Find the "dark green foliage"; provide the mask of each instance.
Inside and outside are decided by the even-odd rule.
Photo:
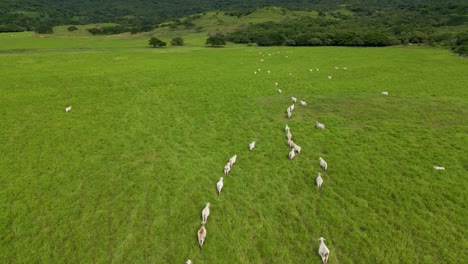
[[[46,24],[42,24],[38,26],[35,30],[36,33],[45,34],[49,34],[53,33],[53,29],[52,29],[51,25]]]
[[[70,30],[70,32],[75,31],[79,29],[75,26],[71,26],[67,28],[69,32]]]
[[[353,13],[345,13],[341,11],[333,11],[331,3],[328,9],[319,9],[319,16],[315,18],[309,17],[289,18],[279,22],[268,22],[257,24],[251,24],[227,35],[227,40],[237,43],[249,43],[254,42],[261,46],[283,45],[296,46],[385,46],[404,44],[422,44],[451,48],[462,55],[466,49],[457,47],[464,45],[456,41],[455,35],[459,32],[467,32],[467,20],[463,15],[454,15],[466,11],[468,5],[457,1],[450,5],[446,3],[440,3],[432,5],[419,4],[414,2],[404,2],[364,4],[363,1],[356,1],[345,7]],[[458,25],[457,28],[450,28],[450,24]]]
[[[159,23],[171,21],[167,26],[172,30],[187,28],[198,32],[202,31],[194,21],[207,11],[218,10],[229,16],[240,17],[248,15],[257,8],[267,6],[278,6],[281,14],[287,14],[287,9],[294,10],[318,11],[318,17],[314,19],[289,19],[280,23],[267,23],[267,28],[251,26],[239,32],[229,34],[228,39],[238,43],[250,43],[255,42],[261,45],[289,45],[304,46],[327,45],[364,46],[379,46],[416,43],[450,48],[463,52],[464,48],[458,48],[461,44],[456,44],[455,35],[467,31],[468,17],[468,2],[464,0],[447,0],[443,1],[423,0],[403,0],[381,1],[357,0],[316,0],[312,1],[292,0],[247,1],[243,0],[222,1],[218,0],[179,1],[167,0],[156,1],[148,0],[137,0],[130,2],[123,0],[101,1],[96,0],[74,1],[44,0],[5,0],[0,2],[0,32],[32,30],[43,33],[51,33],[52,26],[70,24],[115,23],[119,26],[89,30],[94,34],[118,34],[124,32],[138,33],[152,30]],[[216,23],[223,25],[223,21],[219,19]]]
[[[157,38],[153,37],[149,39],[149,46],[150,44],[153,48],[157,48],[166,46],[167,43]]]
[[[206,45],[211,45],[213,47],[218,47],[226,45],[225,40],[225,36],[221,34],[217,34],[212,36],[211,37],[210,35],[206,41]]]
[[[174,37],[171,41],[171,45],[174,46],[182,46],[184,45],[184,41],[182,37]]]
[[[316,0],[312,1],[294,0],[247,1],[243,0],[224,1],[218,0],[179,1],[167,0],[156,1],[148,0],[137,0],[129,2],[124,0],[102,1],[95,0],[77,1],[42,0],[3,0],[0,5],[0,26],[4,27],[8,24],[24,27],[28,30],[32,30],[45,21],[51,21],[53,26],[67,24],[83,24],[109,22],[121,24],[122,26],[144,31],[156,24],[173,19],[213,10],[224,10],[226,15],[241,17],[249,14],[257,8],[267,6],[277,6],[294,10],[318,10],[321,17],[329,16],[338,19],[352,19],[349,15],[337,10],[345,7],[360,16],[379,16],[378,11],[395,11],[406,15],[396,18],[398,23],[404,24],[407,17],[419,19],[423,23],[441,26],[448,25],[462,25],[466,23],[467,3],[462,0],[433,1],[427,0],[414,0],[372,1],[360,0],[346,1],[346,6],[342,5],[344,1],[332,0]],[[36,12],[41,16],[32,17],[19,12],[23,11]]]
[[[91,28],[86,30],[89,30],[87,31],[94,35],[101,34],[102,32],[100,29],[96,28]]]
[[[124,27],[120,25],[115,25],[113,26],[107,26],[100,28],[94,28],[88,29],[89,32],[94,35],[107,35],[118,34],[126,32],[131,32],[133,33],[140,32],[135,28]]]

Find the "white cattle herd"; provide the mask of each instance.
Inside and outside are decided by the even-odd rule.
[[[205,226],[207,223],[207,219],[210,213],[210,203],[206,203],[205,207],[202,211],[202,221],[200,229],[197,231],[197,235],[200,248],[202,247],[206,239],[207,231]],[[300,154],[302,148],[293,141],[292,138],[291,128],[286,123],[285,129],[287,144],[290,149],[288,156],[289,160],[293,160],[297,154]],[[319,244],[318,253],[323,264],[327,264],[329,259],[330,251],[324,242],[325,240],[322,236],[319,239]],[[224,168],[224,175],[228,175],[237,159],[237,155],[232,156]],[[290,119],[295,108],[295,104],[298,100],[298,98],[291,95],[290,99],[292,100],[293,104],[286,108],[287,118]],[[318,157],[319,165],[324,172],[328,172],[328,163],[322,157]],[[315,180],[318,190],[321,190],[324,180],[321,173],[319,172]],[[224,177],[220,177],[216,185],[218,196],[220,194],[224,184]],[[325,130],[325,125],[317,121],[316,120],[315,127],[321,130]],[[252,141],[248,146],[249,151],[252,151],[256,145],[256,141]],[[299,100],[301,106],[308,106],[305,100]],[[440,166],[432,166],[436,170],[445,170],[445,168]],[[388,96],[387,90],[380,93],[383,96]],[[255,74],[260,73],[262,69],[258,68],[254,73]],[[278,95],[283,93],[282,89],[277,89]],[[192,260],[187,260],[185,264],[192,264]],[[67,112],[71,110],[71,106],[66,108]],[[278,87],[278,82],[274,82],[275,86]],[[343,67],[342,70],[347,70],[347,67]],[[332,76],[328,76],[328,80],[332,78]],[[336,66],[335,69],[337,70],[340,68]],[[313,72],[313,69],[309,69],[310,72]],[[268,69],[268,74],[272,73]],[[320,71],[317,67],[316,72]],[[260,62],[264,62],[263,58]],[[273,55],[269,53],[268,56]],[[288,74],[292,76],[292,73]]]
[[[201,249],[206,241],[207,233],[206,227],[208,218],[210,214],[210,203],[206,203],[202,211],[202,219],[201,226],[197,232],[197,237],[200,248]],[[286,124],[285,128],[287,143],[290,149],[288,156],[289,160],[293,160],[296,156],[296,153],[300,154],[302,148],[293,141],[290,127]],[[330,251],[324,242],[325,238],[321,237],[319,239],[319,246],[318,253],[320,256],[323,264],[327,264],[330,255]],[[237,159],[237,154],[232,156],[224,167],[224,175],[227,176],[230,172]],[[293,104],[286,108],[287,118],[290,119],[295,108],[295,104],[298,100],[298,97],[291,96],[290,99],[292,100]],[[224,185],[224,177],[220,177],[216,185],[217,194],[220,195]],[[317,190],[320,190],[324,181],[320,172],[318,173],[316,179]],[[321,157],[319,157],[319,164],[321,169],[326,172],[328,169],[328,163]],[[316,120],[315,127],[321,130],[325,129],[325,125],[317,121]],[[256,145],[256,141],[252,141],[248,146],[249,151],[252,151]],[[445,170],[445,167],[437,166],[433,166],[434,170]],[[305,100],[299,100],[301,106],[308,106]],[[69,112],[73,109],[71,105],[65,108],[65,112]],[[387,90],[380,93],[383,96],[388,96]],[[253,73],[256,74],[261,72],[261,68],[259,68]],[[278,94],[284,93],[281,89],[277,89]],[[193,264],[190,259],[185,262],[187,264]],[[343,67],[342,70],[347,70],[347,67]],[[275,86],[278,87],[278,82],[275,82]],[[313,69],[309,69],[310,72],[313,72]],[[333,77],[328,76],[328,80]],[[336,65],[335,70],[339,69]],[[320,71],[317,67],[316,72]],[[267,74],[271,73],[268,69]],[[272,54],[267,54],[271,57]],[[290,72],[289,75],[293,75]]]

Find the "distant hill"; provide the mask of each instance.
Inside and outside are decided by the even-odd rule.
[[[123,26],[134,27],[136,31],[148,31],[157,23],[194,14],[217,10],[228,11],[240,16],[247,14],[260,7],[271,6],[278,6],[293,10],[300,10],[307,11],[314,10],[326,12],[342,9],[366,10],[373,9],[387,9],[398,10],[421,9],[431,11],[437,9],[449,10],[463,15],[467,13],[467,4],[465,0],[447,0],[443,1],[423,0],[387,0],[383,1],[367,0],[242,0],[136,0],[130,1],[126,0],[1,0],[0,5],[0,32],[11,31],[23,31],[27,30],[46,31],[53,26],[71,24],[84,24],[110,22],[119,24]]]
[[[138,26],[147,28],[157,23],[193,14],[216,10],[225,10],[243,14],[250,12],[259,7],[273,5],[298,10],[314,8],[320,2],[327,2],[326,7],[330,8],[340,1],[334,0],[330,1],[276,0],[233,0],[229,1],[217,0],[136,0],[129,1],[125,0],[1,0],[0,5],[0,31],[13,31],[34,30],[46,26],[53,26],[67,24],[83,24],[109,22],[118,23],[124,26]]]
[[[35,31],[39,33],[53,33],[52,27],[60,25],[85,25],[98,23],[99,25],[90,29],[92,34],[108,34],[152,32],[169,36],[206,32],[219,32],[227,35],[228,40],[238,43],[255,43],[262,45],[320,46],[324,45],[341,46],[380,46],[423,43],[435,46],[448,47],[462,54],[468,54],[468,2],[464,0],[447,0],[443,1],[423,0],[388,0],[382,1],[366,0],[229,0],[106,0],[2,0],[0,4],[0,32],[27,31]]]

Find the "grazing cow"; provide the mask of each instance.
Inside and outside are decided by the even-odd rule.
[[[302,106],[306,106],[307,104],[305,101],[301,100],[300,103]]]
[[[325,129],[325,125],[321,123],[317,122],[316,123],[316,128],[323,129]]]
[[[65,112],[70,112],[72,110],[72,106],[69,106],[65,108]]]
[[[291,161],[295,156],[295,151],[293,148],[289,153],[289,155],[288,156]]]
[[[322,259],[322,262],[323,264],[327,264],[330,252],[329,250],[323,241],[326,240],[322,237],[319,238],[320,243],[318,252]]]
[[[218,195],[219,195],[223,187],[223,177],[220,177],[220,179],[217,183],[217,189]]]
[[[317,175],[316,181],[318,189],[320,189],[323,182],[323,180],[321,176],[321,173],[318,173],[318,177]]]
[[[293,149],[298,153],[302,152],[301,151],[301,147],[295,144],[293,144]]]
[[[251,151],[255,146],[256,142],[254,140],[253,142],[249,144],[249,151]]]
[[[206,203],[206,205],[204,209],[202,211],[202,225],[205,225],[207,223],[207,219],[210,214],[210,203]]]
[[[228,175],[231,169],[231,166],[229,162],[225,165],[224,170],[224,175]]]
[[[197,234],[198,239],[200,247],[201,249],[206,239],[207,231],[203,223],[202,224],[202,225],[198,231]]]
[[[297,102],[297,98],[295,97],[291,97],[292,100],[295,104]]]
[[[232,168],[232,165],[236,162],[237,158],[237,155],[235,155],[229,159],[229,163]]]
[[[319,157],[319,161],[320,165],[323,170],[327,171],[327,162],[321,157]]]

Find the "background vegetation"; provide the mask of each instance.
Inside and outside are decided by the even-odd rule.
[[[0,32],[31,31],[48,34],[53,33],[53,27],[60,25],[81,25],[98,24],[87,29],[92,35],[108,35],[129,32],[133,34],[152,31],[160,27],[168,27],[171,31],[183,28],[200,32],[206,29],[195,22],[209,11],[218,10],[225,16],[239,18],[251,15],[259,8],[269,5],[278,6],[277,12],[282,16],[282,20],[251,21],[253,24],[226,28],[224,19],[210,21],[232,33],[226,39],[238,43],[256,43],[262,46],[280,45],[299,46],[385,46],[401,44],[427,44],[432,46],[449,48],[460,54],[468,54],[468,2],[459,0],[439,1],[420,0],[368,1],[364,0],[344,1],[328,1],[323,0],[311,1],[283,1],[279,0],[265,1],[182,1],[156,1],[140,0],[131,2],[118,0],[110,1],[91,1],[21,0],[7,0],[0,3]],[[289,10],[302,10],[303,15],[288,16]]]

